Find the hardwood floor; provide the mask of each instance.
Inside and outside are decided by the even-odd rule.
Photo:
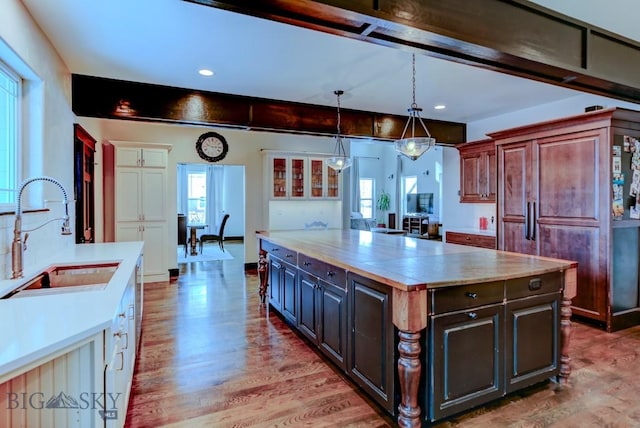
[[[337,370],[314,351],[275,314],[260,306],[257,294],[258,276],[244,274],[243,244],[229,242],[224,247],[234,256],[233,260],[181,264],[178,282],[146,284],[142,338],[126,423],[127,427],[370,427],[395,426],[393,422]],[[640,360],[640,326],[612,334],[575,322],[570,349],[573,369],[570,386],[559,390],[553,382],[547,382],[436,425],[445,427],[640,427]]]

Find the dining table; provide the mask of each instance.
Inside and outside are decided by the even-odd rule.
[[[205,229],[207,226],[207,224],[199,223],[191,223],[187,225],[190,230],[190,247],[191,249],[190,254],[194,256],[198,255],[197,246],[197,229]]]

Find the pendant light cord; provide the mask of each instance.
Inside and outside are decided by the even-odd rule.
[[[335,93],[337,97],[337,132],[339,138],[341,133],[340,126],[341,122],[340,109],[340,96],[342,93],[342,91],[338,90],[339,91],[335,91]]]
[[[412,87],[413,95],[412,102],[413,100],[411,107],[413,108],[417,108],[416,99],[416,69],[415,54],[416,53],[412,54]]]

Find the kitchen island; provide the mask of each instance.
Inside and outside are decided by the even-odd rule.
[[[308,231],[258,232],[259,254],[260,294],[289,324],[303,335],[389,413],[396,416],[399,426],[415,427],[434,422],[555,376],[565,383],[571,371],[567,352],[570,333],[571,299],[576,293],[576,262],[539,257],[356,230]]]
[[[108,426],[123,426],[141,327],[143,293],[142,274],[142,242],[124,242],[74,245],[52,251],[49,257],[25,268],[24,278],[0,280],[0,322],[4,327],[0,336],[0,426],[24,425],[31,427],[50,426],[54,419],[59,426],[103,427],[108,420]],[[86,279],[93,267],[115,266],[108,281],[90,286],[77,285],[56,289],[52,283],[50,288],[34,289],[13,293],[17,289],[32,281],[41,272],[51,270],[52,265],[64,270],[79,267],[78,278]]]

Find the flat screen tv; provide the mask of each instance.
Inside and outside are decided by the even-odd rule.
[[[416,193],[412,194],[407,194],[406,209],[408,214],[433,214],[433,193]]]

